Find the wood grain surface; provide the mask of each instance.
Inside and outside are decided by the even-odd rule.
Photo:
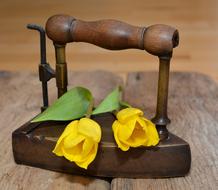
[[[172,132],[185,140],[190,144],[192,156],[192,164],[190,174],[186,177],[166,179],[114,179],[112,182],[112,190],[138,190],[145,189],[154,190],[159,189],[194,190],[198,189],[203,190],[207,189],[214,190],[218,189],[218,139],[217,137],[218,133],[218,85],[207,76],[195,73],[172,73],[171,75],[169,91],[169,116],[172,121],[168,128]],[[128,76],[125,98],[128,102],[134,106],[142,108],[147,116],[152,117],[155,109],[155,103],[152,99],[156,97],[156,92],[155,85],[157,81],[157,77],[155,73],[133,73]]]
[[[23,190],[27,189],[38,190],[38,189],[43,190],[75,189],[82,190],[86,189],[95,190],[105,190],[110,189],[110,183],[105,180],[86,177],[68,175],[44,170],[36,168],[32,168],[27,166],[16,165],[13,159],[11,139],[11,135],[14,130],[33,117],[39,112],[42,99],[41,96],[41,87],[37,75],[28,73],[16,73],[0,72],[0,85],[1,89],[0,94],[0,158],[0,189],[9,190]],[[93,93],[97,103],[109,93],[114,88],[118,85],[122,85],[122,80],[118,77],[110,73],[102,71],[102,72],[80,73],[76,72],[70,73],[69,82],[72,86],[84,86],[90,89]],[[50,85],[50,93],[52,101],[56,98],[56,94],[55,81],[53,80]]]
[[[117,189],[121,190],[162,189],[177,189],[181,190],[198,189],[217,189],[218,185],[218,165],[217,161],[218,155],[218,85],[205,75],[194,73],[171,73],[169,97],[169,116],[172,121],[168,128],[172,132],[186,140],[190,144],[192,153],[192,167],[190,173],[186,177],[166,179],[113,179],[111,184],[108,180],[63,174],[15,164],[13,158],[11,144],[11,132],[39,112],[41,104],[41,87],[36,74],[22,72],[18,73],[0,72],[0,84],[1,88],[0,95],[0,160],[0,189],[8,190],[27,189],[41,190],[48,189],[82,189]],[[133,105],[143,109],[147,117],[153,117],[155,108],[157,73],[132,73],[127,77],[125,93],[125,99]],[[95,72],[74,72],[69,75],[71,86],[80,85],[86,86],[92,90],[97,100],[96,104],[113,88],[118,84],[124,85],[123,81],[117,76],[108,72],[97,71]],[[52,81],[52,85],[50,85],[51,99],[54,100],[56,96],[56,89],[54,86],[54,81]]]
[[[178,29],[180,34],[180,42],[179,47],[175,49],[174,54],[173,63],[170,69],[178,71],[196,71],[205,73],[213,77],[218,81],[218,11],[218,0],[212,0],[139,0],[135,1],[127,0],[88,0],[84,1],[78,0],[51,0],[53,1],[43,0],[32,1],[26,0],[1,0],[0,9],[0,55],[1,59],[0,64],[0,70],[8,70],[19,71],[23,70],[30,71],[35,71],[39,62],[39,37],[37,33],[26,29],[26,23],[36,23],[44,26],[47,19],[54,14],[66,14],[74,16],[76,18],[89,21],[103,19],[117,19],[136,26],[147,26],[155,24],[165,24],[170,25]],[[112,52],[89,44],[79,43],[75,43],[67,46],[67,56],[68,68],[73,70],[82,71],[102,69],[119,73],[125,73],[135,71],[140,71],[157,70],[158,66],[156,58],[147,54],[145,51],[131,50]],[[51,40],[47,40],[47,47],[48,61],[54,66],[55,60],[54,49]]]

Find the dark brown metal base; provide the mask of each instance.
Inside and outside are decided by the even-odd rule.
[[[57,157],[52,152],[58,138],[61,134],[66,126],[67,122],[54,122],[32,123],[28,122],[13,132],[12,139],[14,158],[17,164],[23,164],[46,169],[68,173],[105,177],[119,177],[140,178],[138,177],[154,178],[173,177],[186,175],[190,171],[191,157],[190,147],[187,142],[176,136],[170,133],[168,139],[160,142],[158,146],[151,148],[139,147],[141,148],[132,148],[128,151],[124,152],[118,149],[114,141],[111,127],[113,122],[115,119],[112,114],[106,113],[108,114],[103,114],[93,117],[102,127],[102,139],[98,151],[98,153],[94,161],[90,165],[87,170],[80,168],[73,163],[68,161],[63,157]]]

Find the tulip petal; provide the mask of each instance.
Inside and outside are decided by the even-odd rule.
[[[63,156],[62,145],[64,143],[60,142],[57,144],[56,145],[53,151],[52,152],[58,156]]]
[[[117,116],[117,120],[113,123],[112,129],[113,127],[114,136],[115,140],[118,145],[118,147],[125,151],[129,149],[130,147],[149,146],[153,146],[157,145],[159,141],[159,137],[155,126],[152,122],[144,117],[143,118],[143,113],[141,110],[134,108],[127,108],[118,112]]]
[[[72,139],[75,143],[73,147],[66,148],[68,147],[64,146],[63,153],[64,151],[64,155],[68,160],[76,162],[82,162],[86,161],[87,157],[89,157],[89,154],[93,148],[94,144],[94,143],[92,139],[88,139],[83,136],[80,136],[75,139],[77,140]],[[77,145],[76,143],[77,141]]]
[[[63,143],[64,141],[64,147],[68,149],[72,148],[82,142],[85,138],[84,136],[80,135],[74,133],[73,135],[73,133],[64,138]]]
[[[65,137],[72,133],[78,132],[77,131],[77,126],[79,121],[77,120],[70,122],[66,127],[64,131],[58,140],[58,142],[57,143],[63,139]]]
[[[73,132],[74,134],[77,130],[77,128],[78,120],[76,120],[71,122],[67,125],[67,126],[62,134],[59,138],[53,151],[53,153],[54,153],[58,156],[63,156],[62,148],[60,148],[64,145],[62,145],[62,141],[65,137]]]
[[[65,158],[71,161],[75,161],[74,162],[79,160],[80,162],[81,158],[81,155],[83,143],[83,141],[81,142],[72,148],[67,148],[63,146],[62,149],[63,153]]]
[[[100,142],[101,136],[101,129],[98,123],[91,119],[87,118],[84,118],[80,119],[78,126],[78,132],[87,137],[93,138],[92,139],[96,142]]]
[[[157,130],[155,126],[151,121],[148,120],[146,121],[147,125],[147,134],[148,140],[145,145],[148,146],[154,146],[158,144],[160,139],[159,140],[159,136]]]
[[[143,145],[147,140],[147,136],[145,131],[143,127],[137,122],[136,121],[135,127],[130,138],[127,139],[125,143],[132,147],[138,147]]]
[[[131,108],[122,109],[122,110],[118,112],[117,117],[118,121],[120,121],[122,123],[126,123],[127,121],[128,120],[132,118],[130,117],[139,116],[143,116],[143,113],[140,109],[134,108],[131,107]]]
[[[99,140],[100,142],[101,136],[101,129],[99,125],[94,121],[88,118],[82,118],[82,119],[78,121],[78,120],[72,122],[67,126],[62,134],[58,140],[55,149],[52,151],[58,156],[63,156],[70,161],[74,162],[80,167],[87,169],[88,165],[95,159],[97,153],[98,145]]]
[[[116,120],[116,122],[115,120],[112,126],[113,131],[115,140],[118,146],[121,150],[126,151],[129,149],[129,146],[121,142],[118,134],[118,130],[121,130],[122,129],[122,125]]]
[[[93,147],[89,154],[90,155],[86,157],[88,158],[84,161],[80,162],[79,161],[75,162],[78,166],[82,168],[87,169],[89,164],[94,160],[97,154],[98,147],[98,143],[96,143]]]
[[[81,160],[87,159],[87,156],[89,156],[89,154],[92,150],[94,145],[96,144],[92,139],[88,138],[87,137],[84,141],[81,154]]]
[[[127,124],[122,124],[120,123],[118,130],[118,135],[120,140],[125,141],[130,138],[134,130],[136,122],[136,117],[134,118],[126,123]]]

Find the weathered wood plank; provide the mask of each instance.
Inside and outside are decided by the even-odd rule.
[[[190,145],[192,153],[192,167],[188,176],[179,178],[163,179],[123,179],[119,178],[112,181],[112,189],[117,190],[124,190],[159,189],[175,189],[179,190],[190,189],[218,189],[218,161],[217,163],[218,153],[218,85],[205,75],[194,73],[172,73],[170,82],[169,105],[169,116],[172,122],[167,129],[186,140]],[[128,76],[125,94],[126,101],[135,106],[143,109],[148,117],[154,116],[155,105],[156,91],[155,85],[157,81],[157,75],[154,73],[132,73]]]
[[[194,74],[175,73],[171,74],[169,101],[169,115],[172,121],[169,127],[170,131],[187,140],[190,144],[192,152],[192,168],[190,174],[184,178],[162,179],[114,179],[112,182],[112,189],[211,189],[215,189],[218,185],[218,175],[217,159],[218,155],[217,148],[218,141],[217,137],[218,131],[217,125],[218,117],[218,89],[217,84],[204,75]],[[1,88],[0,95],[0,131],[1,129],[0,138],[0,159],[0,185],[6,189],[67,189],[71,188],[82,189],[109,189],[110,184],[103,180],[69,175],[23,166],[19,166],[14,163],[11,148],[11,134],[13,130],[32,117],[39,111],[39,105],[41,105],[41,88],[36,75],[25,73],[17,73],[15,74],[0,72],[0,84]],[[156,98],[156,74],[143,73],[137,74],[132,73],[128,78],[125,97],[132,105],[144,109],[146,116],[150,117],[154,115],[155,106]],[[111,90],[117,83],[122,84],[122,80],[116,77],[110,78],[108,72],[99,74],[95,72],[89,73],[76,73],[70,74],[70,79],[72,86],[80,85],[89,87],[97,97],[97,102]],[[54,81],[51,90],[51,98],[56,99]],[[100,84],[96,85],[98,76],[101,76]],[[88,77],[83,83],[80,79]],[[106,76],[107,80],[102,78]],[[108,83],[102,82],[106,80]]]
[[[41,95],[41,88],[37,74],[25,73],[16,73],[0,72],[0,85],[1,89],[0,94],[0,145],[0,187],[6,190],[27,189],[41,190],[46,189],[76,189],[80,190],[87,189],[101,189],[103,190],[110,189],[110,184],[107,180],[63,174],[31,167],[18,165],[15,164],[13,159],[11,141],[11,135],[14,130],[30,119],[36,114],[39,113],[42,100]],[[79,85],[87,87],[92,91],[96,98],[97,103],[117,85],[122,85],[123,83],[121,79],[113,74],[108,72],[98,71],[100,72],[74,72],[69,74],[69,82],[70,86],[75,86]],[[50,86],[50,95],[53,100],[56,98],[56,93],[55,82],[53,79]]]

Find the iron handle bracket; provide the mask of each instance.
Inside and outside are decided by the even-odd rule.
[[[47,63],[45,64],[39,64],[39,80],[42,82],[48,82],[51,78],[55,78],[55,72],[53,68],[51,68],[51,66]]]

